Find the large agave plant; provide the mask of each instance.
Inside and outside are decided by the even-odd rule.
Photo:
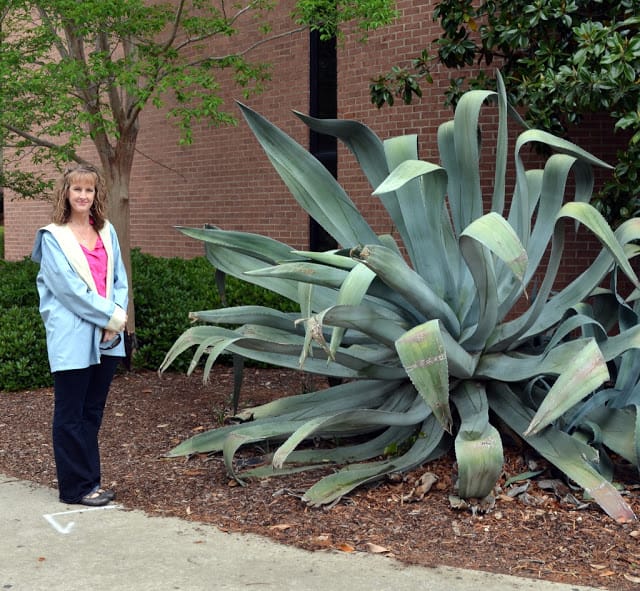
[[[303,252],[266,237],[214,228],[179,228],[183,233],[205,242],[207,255],[215,269],[261,285],[300,303],[300,315],[250,305],[192,313],[197,325],[184,332],[168,353],[161,370],[185,350],[196,346],[191,369],[204,359],[205,376],[222,352],[343,379],[341,383],[320,391],[283,398],[238,414],[242,422],[200,434],[171,449],[169,456],[222,451],[228,471],[235,478],[268,476],[335,465],[336,469],[307,490],[303,500],[312,505],[328,504],[362,484],[423,465],[455,446],[460,497],[483,497],[491,493],[502,471],[503,451],[499,428],[508,427],[596,500],[618,522],[636,518],[611,481],[609,449],[638,466],[640,389],[638,385],[640,333],[631,293],[626,300],[617,292],[620,272],[636,287],[638,283],[629,261],[638,251],[640,220],[629,220],[614,233],[589,202],[593,183],[592,166],[607,166],[577,146],[541,131],[525,129],[515,144],[515,188],[506,212],[507,128],[508,107],[500,78],[497,92],[469,91],[459,101],[454,120],[443,124],[438,131],[439,165],[419,160],[415,135],[381,141],[369,128],[355,121],[318,120],[297,114],[311,129],[338,137],[353,152],[395,226],[394,235],[377,235],[327,170],[291,138],[245,105],[240,108],[262,147],[298,202],[342,247],[330,252]],[[600,253],[586,270],[560,291],[552,291],[563,253],[567,219],[587,227],[603,245]],[[482,195],[480,177],[479,112],[488,100],[498,101],[499,118],[493,195]],[[238,473],[233,461],[240,446],[267,441],[277,443],[269,465]],[[534,141],[553,150],[542,169],[526,170],[520,153]],[[565,204],[565,189],[572,174],[574,198]],[[302,442],[324,438],[332,445],[306,446]]]

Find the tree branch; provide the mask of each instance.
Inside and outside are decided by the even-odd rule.
[[[89,164],[90,162],[81,156],[74,150],[69,149],[44,139],[25,131],[8,124],[4,124],[5,129],[29,141],[32,145],[47,148],[57,152],[64,152],[73,160],[79,163],[85,164]]]

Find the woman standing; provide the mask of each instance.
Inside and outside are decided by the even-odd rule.
[[[127,319],[128,283],[115,230],[105,217],[107,198],[104,181],[96,169],[86,165],[76,165],[67,169],[55,189],[52,223],[37,232],[32,258],[41,265],[36,281],[40,299],[40,311],[45,326],[49,362],[54,380],[53,447],[61,502],[94,506],[107,505],[115,496],[114,492],[102,489],[98,434],[108,393],[118,362],[125,354],[122,332]]]

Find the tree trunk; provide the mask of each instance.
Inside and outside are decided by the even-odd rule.
[[[137,348],[135,308],[133,290],[133,283],[131,255],[130,212],[129,189],[131,172],[135,150],[138,128],[137,121],[128,126],[120,125],[121,134],[114,151],[106,141],[102,145],[96,141],[109,194],[108,213],[109,220],[113,224],[118,236],[121,251],[129,282],[129,302],[127,312],[128,318],[125,336],[127,353],[126,364],[130,367],[131,356]]]

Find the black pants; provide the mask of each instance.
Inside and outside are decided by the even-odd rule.
[[[84,496],[100,485],[101,474],[98,435],[110,385],[120,358],[102,355],[100,364],[81,369],[55,372],[54,377],[55,400],[52,431],[60,501],[67,503],[77,503]]]

